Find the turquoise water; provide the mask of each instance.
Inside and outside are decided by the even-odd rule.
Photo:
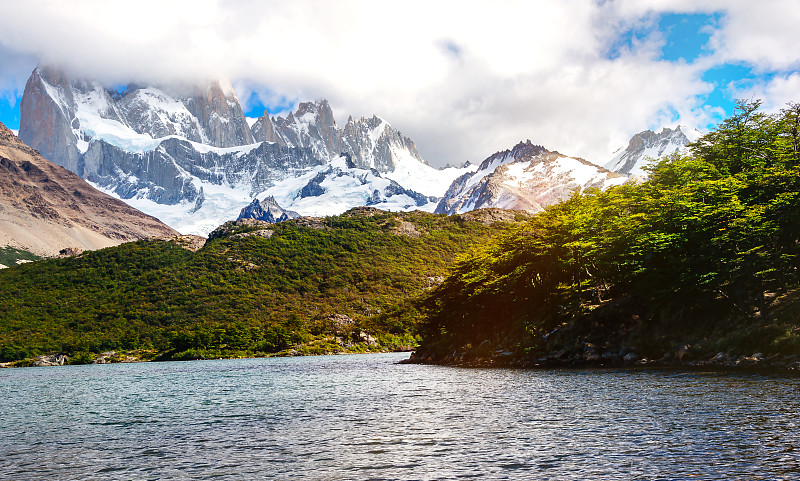
[[[607,479],[800,479],[800,378],[734,373],[615,370],[553,371],[454,368],[394,364],[408,354],[365,355],[77,366],[0,370],[0,480],[170,479],[369,480],[507,479],[568,480]]]

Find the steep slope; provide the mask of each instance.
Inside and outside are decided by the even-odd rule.
[[[25,143],[35,148],[47,159],[72,171],[77,172],[81,153],[78,149],[78,139],[72,126],[76,116],[77,104],[74,97],[72,87],[64,73],[54,69],[44,68],[36,68],[33,72],[26,85],[20,104],[20,129],[18,135]]]
[[[604,165],[606,169],[623,174],[642,177],[648,174],[642,169],[653,161],[683,150],[689,143],[697,140],[701,134],[696,130],[692,130],[682,126],[678,126],[674,129],[664,128],[657,133],[650,130],[642,131],[631,138],[627,147],[616,152],[613,158]]]
[[[253,219],[271,223],[281,222],[287,220],[299,217],[301,216],[296,212],[284,209],[277,203],[274,197],[270,196],[261,201],[254,199],[252,203],[242,209],[237,220],[244,219]]]
[[[221,148],[229,148],[253,143],[250,131],[235,94],[231,91],[226,94],[217,80],[204,87],[192,87],[188,91],[173,93],[154,87],[143,88],[132,86],[121,94],[107,89],[95,81],[71,78],[63,71],[50,67],[36,67],[27,82],[21,103],[20,138],[31,146],[43,146],[41,153],[60,165],[75,170],[78,165],[68,163],[76,158],[76,153],[84,154],[92,140],[101,141],[133,151],[152,149],[159,139],[171,136],[177,136],[193,142]]]
[[[413,142],[377,116],[355,120],[350,118],[343,128],[337,125],[327,100],[302,103],[286,117],[270,117],[267,112],[250,127],[232,89],[224,90],[217,81],[203,88],[181,89],[130,86],[125,92],[107,90],[97,82],[72,79],[56,69],[42,67],[34,70],[26,86],[22,101],[20,137],[57,164],[64,166],[96,185],[185,233],[205,234],[223,221],[233,218],[256,197],[268,196],[270,187],[283,191],[299,177],[315,176],[343,158],[345,175],[364,178],[363,171],[374,171],[377,184],[360,195],[332,192],[305,201],[303,215],[325,211],[332,214],[373,202],[376,189],[386,198],[385,185],[393,181],[415,196],[440,197],[453,179],[466,171],[455,169],[435,170],[421,158]],[[338,212],[329,210],[331,196],[337,198]],[[415,201],[402,203],[415,209],[421,205]],[[396,208],[401,204],[395,201],[387,207]],[[281,205],[292,207],[282,200]]]
[[[353,166],[363,169],[375,169],[382,173],[393,172],[409,160],[426,165],[426,161],[421,158],[414,143],[381,118],[376,116],[356,120],[350,117],[342,129],[336,124],[332,109],[325,99],[314,102],[300,103],[296,111],[289,114],[287,118],[280,117],[270,118],[268,111],[253,124],[252,129],[254,138],[261,141],[275,142],[285,146],[311,149],[315,156],[329,160],[334,159],[344,154],[349,158]]]
[[[568,198],[573,192],[591,188],[603,188],[624,183],[628,178],[621,174],[614,173],[582,159],[569,157],[533,144],[529,141],[517,144],[513,149],[497,153],[484,160],[476,171],[464,174],[453,182],[434,212],[451,214],[460,213],[479,208],[494,207],[538,212],[547,206]]]
[[[46,160],[33,149],[26,145],[4,126],[0,123],[0,246],[9,246],[26,250],[40,256],[53,256],[67,248],[89,250],[116,245],[124,242],[156,236],[172,236],[178,233],[157,220],[136,210],[119,200],[98,191],[71,172]]]

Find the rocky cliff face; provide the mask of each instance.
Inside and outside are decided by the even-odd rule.
[[[569,157],[533,144],[529,140],[508,150],[494,154],[482,162],[477,171],[464,174],[454,181],[436,208],[436,213],[456,214],[480,208],[491,207],[538,212],[547,206],[568,198],[573,192],[589,188],[603,188],[624,183],[628,179],[624,175],[615,173],[582,159]]]
[[[286,147],[286,141],[276,133],[274,124],[270,117],[269,113],[266,109],[264,113],[251,127],[251,131],[254,141],[276,143],[283,147]]]
[[[190,113],[197,119],[206,137],[205,143],[217,147],[234,147],[253,143],[253,138],[239,102],[232,90],[227,95],[223,90],[220,84],[217,80],[204,89],[197,89],[188,96],[180,98],[182,102]]]
[[[287,220],[300,217],[299,213],[292,211],[283,209],[277,202],[273,196],[269,196],[261,201],[254,199],[252,203],[242,209],[237,220],[244,219],[253,219],[271,223],[281,222]]]
[[[144,198],[159,204],[195,203],[203,182],[232,187],[245,183],[248,192],[257,193],[296,169],[304,169],[321,164],[322,160],[305,149],[266,144],[255,144],[241,108],[234,94],[225,94],[218,81],[205,88],[195,88],[190,95],[176,96],[155,88],[133,88],[123,94],[108,91],[95,81],[71,80],[57,69],[37,68],[28,81],[22,103],[20,138],[41,150],[49,159],[125,199]]]
[[[131,152],[105,142],[92,142],[85,153],[82,173],[86,179],[127,199],[137,197],[149,199],[159,204],[173,205],[196,202],[203,183],[245,191],[250,196],[258,194],[286,177],[322,163],[307,149],[281,147],[277,144],[265,143],[253,144],[244,148],[222,149],[200,148],[195,144],[177,137],[172,137],[161,141],[155,149],[143,152]]]
[[[333,159],[344,154],[350,159],[352,167],[364,169],[375,169],[382,173],[391,172],[408,159],[425,164],[412,140],[404,136],[378,116],[366,117],[356,120],[350,117],[342,129],[336,124],[331,107],[325,99],[315,102],[306,102],[299,105],[297,111],[290,113],[287,118],[279,117],[271,118],[266,113],[251,126],[255,140],[273,142],[283,145],[310,149],[318,158]]]
[[[135,88],[124,95],[115,94],[113,104],[124,120],[119,120],[120,124],[127,126],[135,133],[155,139],[175,136],[199,143],[210,143],[209,136],[207,130],[197,117],[193,115],[179,99],[174,98],[163,91],[153,88]],[[98,95],[101,89],[98,85]]]
[[[27,144],[34,146],[46,158],[74,172],[79,171],[80,153],[77,146],[78,139],[73,129],[77,108],[72,87],[65,74],[57,70],[44,68],[34,70],[26,85],[20,105],[21,112],[20,139]]]
[[[34,146],[42,147],[41,152],[59,165],[66,166],[68,160],[75,157],[74,150],[83,155],[91,141],[102,141],[133,150],[141,150],[152,146],[154,141],[170,136],[177,136],[190,141],[221,148],[236,147],[253,143],[253,139],[240,105],[233,92],[226,94],[218,82],[211,82],[207,87],[193,87],[187,92],[174,94],[154,87],[143,88],[132,86],[122,93],[107,90],[97,82],[70,78],[63,71],[48,67],[36,67],[26,85],[21,104],[20,138]],[[68,145],[74,147],[72,155],[63,148]]]
[[[624,150],[619,150],[610,161],[605,164],[605,168],[618,173],[634,176],[644,176],[648,174],[642,169],[653,161],[683,150],[689,143],[698,139],[700,135],[698,131],[685,128],[677,125],[676,129],[664,128],[657,133],[650,130],[643,131],[633,136]]]
[[[362,185],[375,179],[380,185],[350,190],[348,195],[337,195],[336,213],[389,196],[401,191],[422,198],[442,194],[458,169],[441,172],[429,167],[419,155],[413,143],[377,116],[355,120],[351,118],[342,129],[336,124],[331,106],[324,100],[303,103],[285,118],[264,115],[250,128],[234,93],[214,81],[208,86],[178,91],[165,88],[131,86],[123,92],[108,90],[96,82],[72,79],[56,69],[37,68],[30,77],[23,96],[20,137],[42,152],[49,159],[149,213],[157,216],[186,233],[207,234],[210,229],[230,218],[251,201],[281,183],[285,187],[306,174],[327,171],[333,163],[345,158],[343,169]],[[317,195],[303,204],[309,213],[318,212],[334,193],[328,191],[328,197]],[[386,191],[384,184],[404,182]],[[390,204],[417,206],[417,201]],[[396,173],[396,181],[381,177]],[[424,195],[414,189],[419,181]],[[310,197],[289,197],[289,202]],[[377,172],[366,176],[363,170]]]
[[[173,236],[178,233],[156,219],[140,212],[121,201],[98,191],[70,171],[46,160],[35,150],[26,145],[0,123],[0,246],[10,246],[23,249],[41,256],[56,256],[63,249],[70,249],[74,252],[105,247],[143,238]]]

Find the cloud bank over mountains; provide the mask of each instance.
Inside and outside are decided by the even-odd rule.
[[[5,3],[0,28],[0,102],[14,103],[36,61],[61,66],[76,75],[92,78],[110,86],[132,82],[162,84],[191,83],[219,77],[231,81],[245,106],[266,105],[279,110],[308,99],[328,98],[342,124],[349,113],[355,116],[378,113],[415,140],[423,157],[435,164],[479,161],[492,153],[528,137],[543,145],[600,162],[638,130],[680,123],[704,127],[726,115],[714,96],[730,98],[764,98],[767,105],[778,109],[788,100],[800,100],[800,55],[796,47],[796,26],[800,21],[800,4],[793,0],[753,1],[616,1],[560,0],[528,2],[404,2],[344,1],[340,2],[212,1],[185,2],[144,0],[125,4],[90,0],[61,4],[39,0]],[[673,14],[675,22],[696,21],[695,52],[686,58],[664,59],[664,50],[678,40],[662,19]],[[730,68],[744,74],[745,80],[730,77]]]

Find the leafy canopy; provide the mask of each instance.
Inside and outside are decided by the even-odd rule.
[[[800,106],[792,104],[774,116],[760,111],[760,102],[740,102],[735,114],[691,146],[689,154],[672,156],[651,166],[647,182],[579,193],[503,234],[489,244],[477,246],[456,261],[449,277],[425,302],[423,326],[427,347],[444,351],[478,343],[485,339],[514,339],[519,348],[544,351],[567,348],[590,342],[608,345],[626,343],[663,351],[686,339],[730,338],[732,333],[759,330],[772,332],[761,348],[779,349],[779,333],[794,332],[796,324],[778,326],[771,316],[772,298],[798,287],[800,244],[800,147],[798,133]]]

